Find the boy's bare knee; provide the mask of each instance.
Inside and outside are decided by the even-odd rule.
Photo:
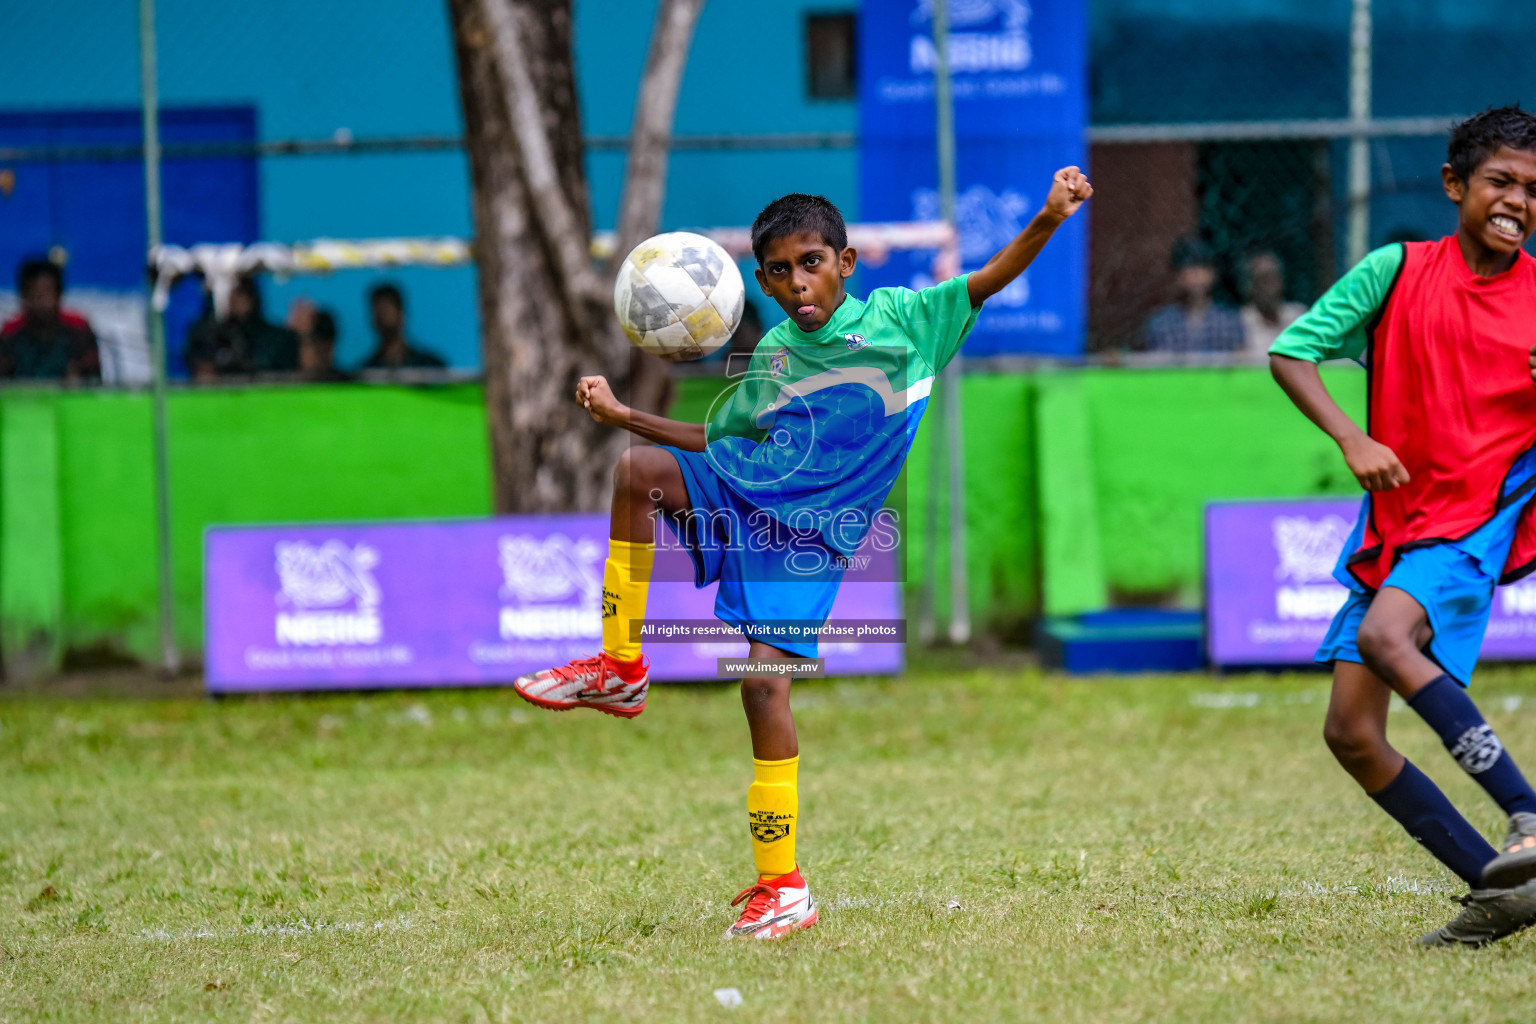
[[[758,677],[747,677],[742,679],[741,690],[743,702],[749,709],[765,707],[781,699],[787,694],[789,680]]]
[[[1360,767],[1373,763],[1386,755],[1389,748],[1384,735],[1369,724],[1329,716],[1325,721],[1323,733],[1326,744],[1337,760],[1347,768]]]
[[[614,474],[614,486],[616,491],[625,493],[647,495],[655,486],[654,462],[646,456],[654,453],[652,449],[640,447],[628,447],[620,456],[616,464]]]
[[[1391,665],[1405,652],[1413,650],[1411,640],[1390,624],[1385,624],[1374,620],[1368,615],[1357,631],[1356,646],[1369,665]]]

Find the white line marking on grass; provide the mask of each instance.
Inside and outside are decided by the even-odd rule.
[[[818,901],[819,907],[830,912],[855,909],[882,910],[897,907],[917,906],[927,901],[915,894],[904,897],[875,898],[842,894]]]
[[[1195,692],[1188,696],[1189,704],[1198,708],[1223,710],[1253,708],[1262,705],[1289,705],[1310,704],[1326,700],[1329,692],[1325,687],[1305,690],[1273,692],[1239,691]],[[1489,694],[1478,701],[1489,706],[1495,706],[1506,712],[1519,711],[1524,705],[1524,696],[1517,694]],[[1394,694],[1390,702],[1390,711],[1396,713],[1406,709],[1408,704]]]
[[[1343,895],[1381,894],[1388,895],[1419,895],[1438,896],[1457,893],[1458,888],[1444,881],[1413,879],[1397,876],[1390,876],[1380,885],[1371,882],[1355,883],[1344,885],[1330,885],[1315,881],[1304,882],[1299,890],[1281,891],[1282,896],[1302,896],[1329,897]]]
[[[413,723],[425,727],[431,727],[433,719],[431,712],[424,704],[416,703],[407,708],[398,718],[392,718],[392,721]]]
[[[1191,704],[1198,707],[1214,709],[1223,709],[1256,707],[1261,701],[1261,694],[1254,692],[1243,693],[1192,693],[1189,699]]]
[[[1325,698],[1328,690],[1320,688],[1307,690],[1263,693],[1253,691],[1241,692],[1198,692],[1189,694],[1189,703],[1193,706],[1210,709],[1254,708],[1261,704],[1274,705],[1294,705],[1315,703]]]
[[[140,931],[138,938],[159,941],[172,941],[211,938],[234,938],[253,935],[276,935],[283,936],[316,934],[326,932],[364,933],[369,932],[396,932],[411,929],[412,919],[402,915],[391,921],[378,921],[374,923],[321,921],[311,922],[303,918],[292,924],[258,926],[252,925],[220,932],[204,929],[191,930],[175,933],[160,929]]]

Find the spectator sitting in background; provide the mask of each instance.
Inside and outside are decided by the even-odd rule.
[[[257,374],[295,372],[298,368],[298,336],[294,331],[267,321],[263,314],[261,297],[255,281],[250,278],[241,278],[231,292],[227,314],[222,320],[216,318],[210,306],[188,333],[186,360],[195,380],[208,381],[223,376],[249,376]]]
[[[290,301],[285,326],[297,334],[300,344],[301,360],[302,364],[302,347],[305,340],[312,334],[314,318],[319,309],[312,300],[305,296],[297,296]]]
[[[397,286],[387,283],[374,286],[369,293],[372,321],[378,340],[378,347],[363,365],[364,370],[389,369],[444,369],[447,364],[441,357],[429,350],[415,346],[408,341],[404,332],[403,295]]]
[[[320,310],[309,297],[299,296],[290,302],[286,325],[297,334],[299,342],[299,368],[301,376],[308,382],[336,382],[353,380],[353,376],[338,369],[334,362],[337,331],[334,317],[330,312]]]
[[[1284,301],[1284,267],[1278,256],[1270,251],[1258,251],[1248,255],[1243,264],[1243,289],[1247,302],[1239,310],[1243,325],[1246,353],[1266,358],[1270,347],[1282,331],[1308,309],[1300,303]]]
[[[306,381],[323,383],[351,381],[353,377],[337,368],[334,361],[337,330],[333,315],[327,311],[317,309],[312,315],[308,331],[300,335],[300,371]]]
[[[1144,326],[1143,347],[1148,351],[1171,352],[1213,352],[1242,350],[1244,341],[1242,321],[1236,309],[1213,302],[1212,294],[1217,278],[1214,256],[1208,245],[1197,236],[1186,236],[1175,243],[1171,256],[1179,296],[1178,301],[1156,310]]]
[[[46,259],[30,259],[22,263],[18,271],[17,285],[21,306],[20,313],[0,327],[0,378],[75,380],[99,380],[101,376],[99,349],[94,333],[86,319],[62,309],[63,273],[59,266]]]

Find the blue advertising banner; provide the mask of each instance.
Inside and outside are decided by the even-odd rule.
[[[949,54],[957,145],[956,221],[960,234],[962,270],[975,270],[1021,230],[1044,200],[1055,169],[1085,162],[1083,135],[1086,118],[1086,4],[1072,0],[949,0]],[[861,159],[861,219],[868,221],[932,220],[938,216],[931,0],[864,0],[860,19]],[[1083,350],[1087,219],[1080,213],[1061,229],[1026,274],[988,302],[964,351],[969,356],[1008,354],[1078,355]],[[866,265],[861,276],[867,288],[896,285],[920,288],[932,283],[933,252],[898,252],[878,268]]]

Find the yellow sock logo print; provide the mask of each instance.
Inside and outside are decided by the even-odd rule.
[[[603,596],[602,611],[602,617],[605,619],[616,617],[617,613],[618,594],[613,591],[604,588],[602,592]]]
[[[749,827],[753,838],[762,843],[771,843],[787,837],[791,830],[794,820],[794,815],[767,811],[751,811],[749,815]]]

